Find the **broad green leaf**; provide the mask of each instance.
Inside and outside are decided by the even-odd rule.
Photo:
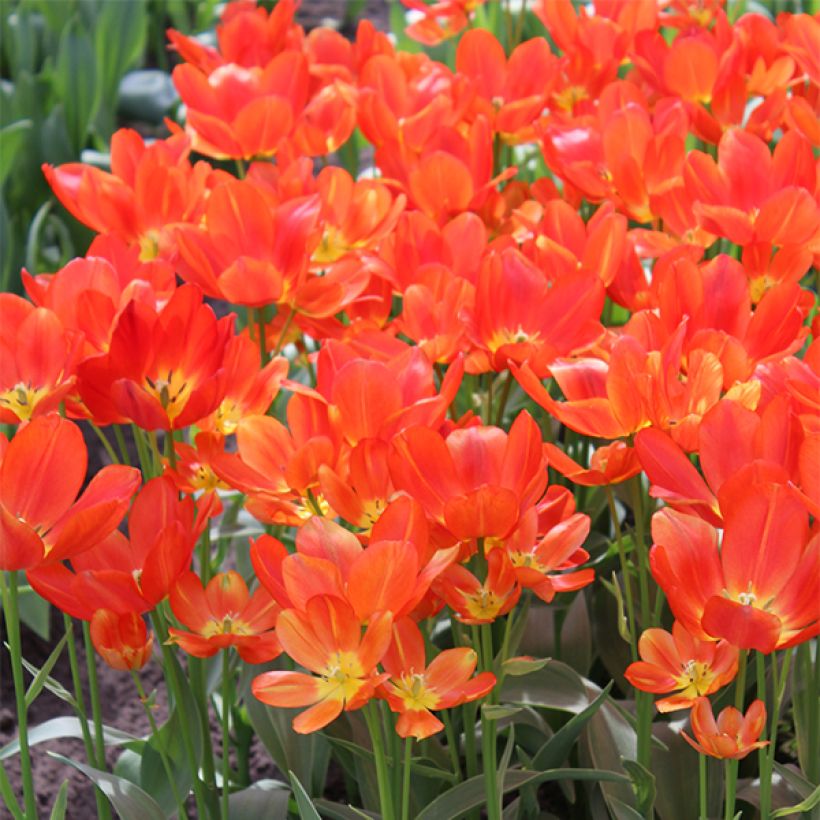
[[[631,778],[638,811],[643,817],[652,816],[657,792],[655,778],[651,771],[636,761],[632,760],[622,759],[622,765]]]
[[[615,820],[645,820],[645,816],[626,803],[613,797],[608,800],[610,810]]]
[[[416,820],[450,820],[485,805],[486,795],[483,774],[468,780],[449,790],[431,802],[417,815]],[[569,768],[540,772],[534,772],[519,770],[511,770],[506,773],[501,793],[506,794],[527,785],[537,785],[545,782],[565,780],[629,782],[625,776],[613,772],[588,769],[573,769]]]
[[[362,818],[378,818],[377,814],[372,813],[350,806],[332,802],[321,798],[314,801],[314,804],[318,809],[323,817],[330,818],[330,820],[362,820]]]
[[[64,756],[53,752],[48,752],[49,755],[75,768],[87,776],[105,795],[123,820],[166,820],[166,815],[160,807],[152,797],[133,783],[117,776],[80,763]]]
[[[68,780],[64,780],[55,799],[50,816],[50,820],[64,820],[66,815],[68,796]]]
[[[83,738],[80,720],[74,717],[57,717],[30,728],[28,734],[29,746],[61,738]],[[121,745],[140,740],[135,736],[109,726],[103,725],[103,737],[106,745]],[[19,753],[19,740],[15,739],[10,742],[0,749],[0,761]]]
[[[103,136],[107,139],[115,126],[114,110],[117,93],[123,75],[139,58],[144,49],[147,27],[147,3],[143,0],[118,0],[118,2],[103,2],[96,20],[92,55],[96,55],[96,70],[98,78],[95,102],[99,113],[98,126]]]
[[[77,705],[76,701],[72,693],[68,690],[58,681],[50,676],[46,676],[43,686],[50,692],[76,709]],[[24,658],[21,658],[22,665],[35,679],[40,670]],[[3,644],[5,645],[8,650],[8,644]]]
[[[794,806],[783,808],[773,812],[771,815],[772,818],[782,817],[809,811],[820,804],[820,785],[814,789],[811,795],[804,800]]]
[[[50,640],[50,621],[51,605],[28,585],[21,585],[19,589],[19,607],[20,619],[39,636],[45,640]]]
[[[613,684],[610,682],[597,698],[584,709],[575,715],[550,738],[538,751],[532,761],[532,768],[537,770],[556,768],[562,764],[569,754],[585,725],[604,703]]]
[[[301,783],[295,774],[291,771],[288,771],[298,809],[301,820],[320,820],[320,816]]]
[[[517,676],[522,676],[530,674],[543,668],[550,662],[549,658],[538,659],[526,657],[516,657],[507,659],[502,665],[502,670],[504,675]]]
[[[97,83],[97,71],[94,59],[93,45],[89,36],[82,29],[76,17],[64,30],[61,36],[57,55],[54,82],[63,106],[68,134],[74,151],[77,156],[85,143],[90,125],[96,109],[95,90]],[[118,6],[121,3],[106,3],[103,7]],[[106,48],[113,48],[113,44],[107,44]]]
[[[229,797],[229,813],[231,820],[261,820],[261,818],[271,818],[286,817],[290,788],[287,784],[270,779],[265,779],[256,782],[248,788],[232,793]]]
[[[45,662],[35,676],[26,693],[25,700],[26,709],[28,709],[45,686],[48,680],[50,673],[61,654],[69,636],[67,632],[54,648]]]
[[[10,124],[0,130],[0,187],[14,166],[18,153],[26,147],[31,138],[30,133],[33,124],[30,119],[23,119]]]
[[[490,704],[484,704],[481,709],[481,713],[489,720],[499,720],[516,714],[523,709],[519,706],[514,706]]]
[[[788,783],[801,798],[805,799],[809,797],[813,791],[815,787],[799,770],[792,766],[782,764],[774,760],[774,771]]]

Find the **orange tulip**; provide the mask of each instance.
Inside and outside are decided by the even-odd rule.
[[[552,443],[545,443],[544,448],[550,466],[576,484],[583,486],[599,486],[620,483],[638,474],[641,470],[641,463],[635,450],[621,441],[616,441],[611,444],[596,448],[590,458],[590,465],[588,469],[583,468]]]
[[[89,413],[99,424],[122,423],[130,420],[147,430],[167,430],[180,429],[203,419],[217,408],[226,390],[223,362],[233,323],[233,315],[217,320],[210,306],[203,304],[201,291],[194,286],[183,286],[177,290],[165,307],[157,311],[142,303],[131,301],[119,316],[107,354],[85,360],[78,370],[78,389]]]
[[[653,536],[655,543],[650,554],[652,573],[667,596],[674,615],[693,636],[702,640],[723,638],[740,649],[756,649],[763,654],[796,645],[820,633],[820,616],[816,603],[820,598],[820,580],[816,571],[820,553],[820,534],[809,535],[808,514],[801,500],[788,488],[778,484],[740,486],[724,507],[725,528],[720,551],[717,547],[718,532],[705,521],[667,509],[653,516]]]
[[[708,698],[700,697],[695,700],[691,713],[691,725],[696,740],[691,739],[684,731],[680,733],[688,743],[700,753],[720,759],[742,759],[754,750],[767,746],[769,741],[757,741],[766,725],[766,711],[764,702],[756,699],[749,707],[744,716],[736,708],[729,706],[721,711],[716,721]]]
[[[448,709],[486,696],[495,687],[496,679],[491,672],[483,672],[472,678],[477,662],[477,654],[472,648],[463,647],[441,651],[428,665],[425,659],[424,639],[417,625],[409,617],[394,621],[392,641],[382,661],[382,665],[391,678],[382,684],[382,690],[392,710],[400,715],[396,723],[396,732],[402,737],[412,737],[421,740],[443,730],[444,724],[432,714],[432,710]]]
[[[702,641],[690,635],[682,625],[676,621],[671,634],[664,629],[652,628],[644,631],[639,640],[639,650],[641,661],[630,664],[624,674],[631,684],[642,691],[661,693],[679,691],[675,695],[657,700],[656,705],[659,712],[665,712],[691,707],[699,697],[714,693],[732,681],[737,672],[739,650],[726,641]]]
[[[119,614],[103,608],[95,612],[90,624],[90,636],[95,649],[110,667],[123,671],[133,671],[141,669],[150,660],[153,646],[153,634],[148,634],[143,618],[135,613]]]
[[[97,232],[116,235],[128,244],[139,246],[141,262],[160,257],[173,261],[176,255],[172,237],[175,226],[187,223],[194,224],[201,218],[207,195],[216,182],[228,175],[215,170],[206,162],[190,163],[188,159],[191,148],[190,139],[180,134],[146,145],[141,136],[131,129],[122,129],[113,134],[111,146],[111,174],[87,164],[71,163],[57,167],[43,166],[44,174],[61,203],[79,220]]]
[[[74,388],[76,366],[81,342],[79,334],[66,331],[57,315],[47,308],[34,306],[22,298],[10,293],[2,293],[0,297],[0,360],[2,364],[0,375],[0,423],[17,424],[56,410]]]
[[[87,453],[81,432],[75,424],[54,414],[36,418],[18,432],[0,452],[0,569],[9,571],[32,568],[45,564],[55,564],[89,550],[116,529],[126,512],[131,498],[140,480],[139,471],[129,467],[115,465],[102,468],[94,477],[81,495],[77,497],[86,475]]]
[[[188,572],[179,579],[171,590],[169,601],[175,616],[189,631],[169,628],[169,643],[178,645],[190,655],[203,658],[211,657],[219,651],[233,646],[244,661],[251,664],[263,663],[273,659],[282,651],[274,628],[280,609],[264,588],[259,588],[251,596],[242,577],[233,570],[215,575],[204,588],[199,578],[192,572]]]
[[[361,622],[346,603],[330,596],[317,596],[307,602],[305,613],[291,608],[284,610],[277,619],[276,630],[283,648],[292,659],[316,675],[279,670],[258,675],[252,682],[252,691],[255,697],[271,706],[288,707],[311,706],[293,720],[293,730],[302,734],[317,731],[333,721],[341,712],[359,709],[373,697],[376,688],[389,675],[377,672],[377,666],[387,650],[391,640],[392,615],[380,612],[372,617],[363,636]]]

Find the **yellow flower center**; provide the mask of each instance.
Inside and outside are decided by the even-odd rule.
[[[35,388],[27,384],[19,383],[12,388],[0,394],[0,405],[14,413],[22,422],[30,420],[37,405],[48,392],[48,387]]]
[[[440,701],[439,695],[426,688],[423,674],[411,673],[402,675],[398,681],[393,681],[395,694],[403,700],[407,709],[411,711],[417,711],[437,708]]]
[[[172,422],[181,414],[193,390],[183,374],[170,370],[164,377],[153,379],[147,376],[145,378],[148,393],[158,400]]]

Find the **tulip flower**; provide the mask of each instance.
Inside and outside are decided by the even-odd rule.
[[[92,617],[90,627],[91,640],[96,650],[107,664],[114,669],[134,671],[141,669],[150,659],[153,645],[153,634],[148,634],[143,618],[135,613],[124,613],[120,614],[101,608]]]
[[[0,452],[0,569],[10,571],[33,568],[45,564],[55,564],[89,550],[116,529],[126,512],[131,498],[139,483],[139,470],[117,465],[104,467],[94,477],[81,495],[77,497],[86,475],[87,451],[79,428],[71,422],[53,414],[33,419]]]
[[[745,715],[735,708],[730,706],[721,711],[716,720],[709,699],[705,697],[697,697],[691,712],[691,723],[695,741],[684,732],[680,733],[688,743],[700,753],[720,759],[731,759],[740,760],[754,750],[767,746],[769,741],[757,741],[766,725],[766,711],[764,702],[756,699],[749,707]]]
[[[304,612],[293,609],[285,609],[277,619],[276,630],[283,648],[291,658],[316,675],[311,675],[300,672],[274,671],[257,676],[252,683],[252,692],[259,700],[272,706],[289,707],[311,706],[293,720],[293,729],[300,734],[313,732],[332,722],[341,712],[359,709],[373,697],[376,687],[389,676],[385,673],[379,673],[376,668],[387,650],[391,640],[392,616],[388,613],[378,613],[371,618],[363,636],[361,622],[345,602],[329,596],[316,596],[309,601]]]
[[[424,639],[417,625],[410,618],[403,618],[393,623],[393,640],[382,661],[382,665],[391,678],[382,684],[382,690],[392,710],[399,714],[395,729],[401,737],[412,737],[421,740],[444,729],[444,724],[432,714],[432,710],[446,709],[484,697],[495,687],[496,679],[491,672],[483,672],[472,678],[477,662],[477,654],[472,648],[462,647],[442,651],[427,665],[425,658]]]
[[[638,647],[641,661],[632,663],[624,673],[628,681],[639,690],[657,693],[664,693],[680,690],[678,694],[658,700],[656,704],[658,711],[665,712],[691,707],[699,697],[714,693],[733,680],[737,672],[739,650],[726,641],[702,641],[690,635],[682,625],[676,621],[671,634],[664,629],[654,628],[645,630],[641,636]]]
[[[264,588],[259,588],[251,596],[242,577],[235,570],[215,575],[204,588],[199,578],[191,571],[179,578],[170,595],[170,604],[175,616],[191,631],[169,628],[169,643],[178,645],[188,654],[202,658],[211,657],[219,651],[234,646],[242,659],[251,664],[263,663],[276,657],[282,651],[274,628],[280,609]]]

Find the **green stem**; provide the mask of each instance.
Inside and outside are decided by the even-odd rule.
[[[192,692],[197,703],[197,709],[204,745],[202,760],[203,779],[207,787],[215,794],[216,786],[213,749],[208,712],[208,700],[205,679],[205,663],[204,659],[190,657],[189,662]]]
[[[792,648],[784,650],[783,661],[779,673],[775,654],[772,655],[773,689],[773,702],[769,735],[771,744],[760,752],[766,754],[760,758],[760,783],[761,817],[766,817],[771,807],[772,781],[772,774],[777,745],[777,728],[786,685],[789,675],[792,656]]]
[[[403,771],[401,798],[401,820],[409,820],[410,796],[410,789],[411,759],[413,736],[405,738],[404,752]]]
[[[94,736],[96,751],[96,765],[101,771],[105,771],[107,767],[105,757],[105,745],[96,662],[96,656],[90,634],[90,628],[88,622],[83,622],[82,626],[86,657],[86,664],[87,668],[94,729]]]
[[[482,732],[482,764],[484,771],[487,814],[488,820],[501,820],[502,812],[501,798],[498,792],[497,769],[497,757],[496,724],[495,720],[488,719],[482,710],[481,720]],[[481,625],[481,653],[482,667],[484,671],[493,671],[493,662],[492,625],[487,623]],[[485,703],[493,705],[497,696],[494,688],[486,698]]]
[[[257,332],[261,366],[264,368],[267,364],[269,360],[267,348],[265,311],[264,307],[256,309]]]
[[[17,570],[8,573],[0,572],[0,581],[3,607],[6,625],[15,695],[20,751],[20,761],[25,812],[25,817],[36,819],[38,815],[32,773],[30,752],[28,740],[27,711],[25,700],[25,687],[23,675],[18,597],[18,579]]]
[[[121,426],[116,424],[111,426],[121,454],[121,464],[130,465],[130,460],[127,446]]]
[[[735,759],[726,760],[725,775],[726,784],[725,791],[725,801],[724,820],[733,820],[735,812],[735,805],[736,787],[739,761]]]
[[[761,817],[767,817],[771,804],[771,773],[768,769],[768,746],[758,749],[758,755],[760,782],[759,792]],[[757,651],[755,659],[757,682],[757,697],[765,704],[767,700],[766,693],[766,679],[765,658],[763,654]],[[759,740],[765,740],[767,736],[765,724]],[[772,727],[772,733],[776,733],[776,723],[773,718]],[[770,745],[775,745],[773,737]]]
[[[102,444],[113,464],[118,464],[120,461],[113,447],[101,429],[91,421],[90,426]]]
[[[458,781],[462,781],[462,775],[459,752],[459,748],[453,724],[452,712],[448,709],[441,712],[441,718],[445,726],[445,730],[448,750],[454,775],[457,777]]]
[[[211,560],[211,551],[210,530],[207,524],[200,540],[199,548],[200,568],[200,575],[203,586],[206,586],[210,580]]]
[[[699,820],[708,820],[707,795],[707,756],[699,752],[698,758],[699,762]]]
[[[222,741],[222,784],[221,807],[223,820],[229,820],[230,770],[229,760],[230,756],[230,748],[229,717],[230,713],[229,704],[231,700],[231,687],[230,650],[226,648],[222,654],[222,698],[221,719]]]
[[[733,820],[735,812],[735,802],[739,760],[726,760],[725,808],[724,815],[725,820]],[[748,650],[741,650],[739,654],[738,669],[735,685],[735,708],[742,711],[745,699],[746,679]]]
[[[493,392],[494,374],[491,370],[487,375],[488,385],[485,397],[485,424],[490,425],[492,424],[492,412]]]
[[[284,323],[275,348],[272,355],[276,356],[280,353],[286,339],[287,335],[295,316],[295,311],[291,309]]]
[[[188,818],[184,803],[181,799],[176,786],[176,779],[168,755],[165,739],[161,737],[151,708],[148,703],[148,699],[137,671],[132,668],[131,675],[150,725],[153,736],[157,738],[157,745],[163,766],[167,777],[176,803],[178,807],[178,818]]]
[[[143,431],[133,423],[131,426],[136,447],[140,466],[144,479],[147,480],[154,476],[153,465],[143,437]]]
[[[645,540],[642,497],[643,493],[640,474],[631,480],[631,488],[633,504],[633,514],[635,521],[635,542],[638,561],[638,567],[640,598],[640,610],[641,628],[646,630],[650,625],[649,561]]]
[[[467,780],[475,777],[478,773],[478,760],[476,744],[476,727],[477,705],[476,701],[472,701],[462,706],[466,772]]]
[[[391,793],[390,777],[387,769],[381,723],[379,719],[377,707],[372,702],[363,707],[363,712],[371,740],[376,772],[382,820],[394,820],[395,816],[393,797]]]
[[[637,762],[646,768],[650,770],[653,709],[653,698],[650,692],[636,691],[637,731]]]
[[[508,369],[506,376],[504,385],[502,391],[495,422],[496,426],[501,426],[504,416],[504,414],[511,390],[513,379],[512,373]]]
[[[628,564],[619,521],[613,493],[610,485],[605,485],[605,492],[614,529],[616,543],[618,551],[623,582],[630,636],[630,645],[632,661],[637,661],[638,657],[634,601],[631,581],[628,569]]]

